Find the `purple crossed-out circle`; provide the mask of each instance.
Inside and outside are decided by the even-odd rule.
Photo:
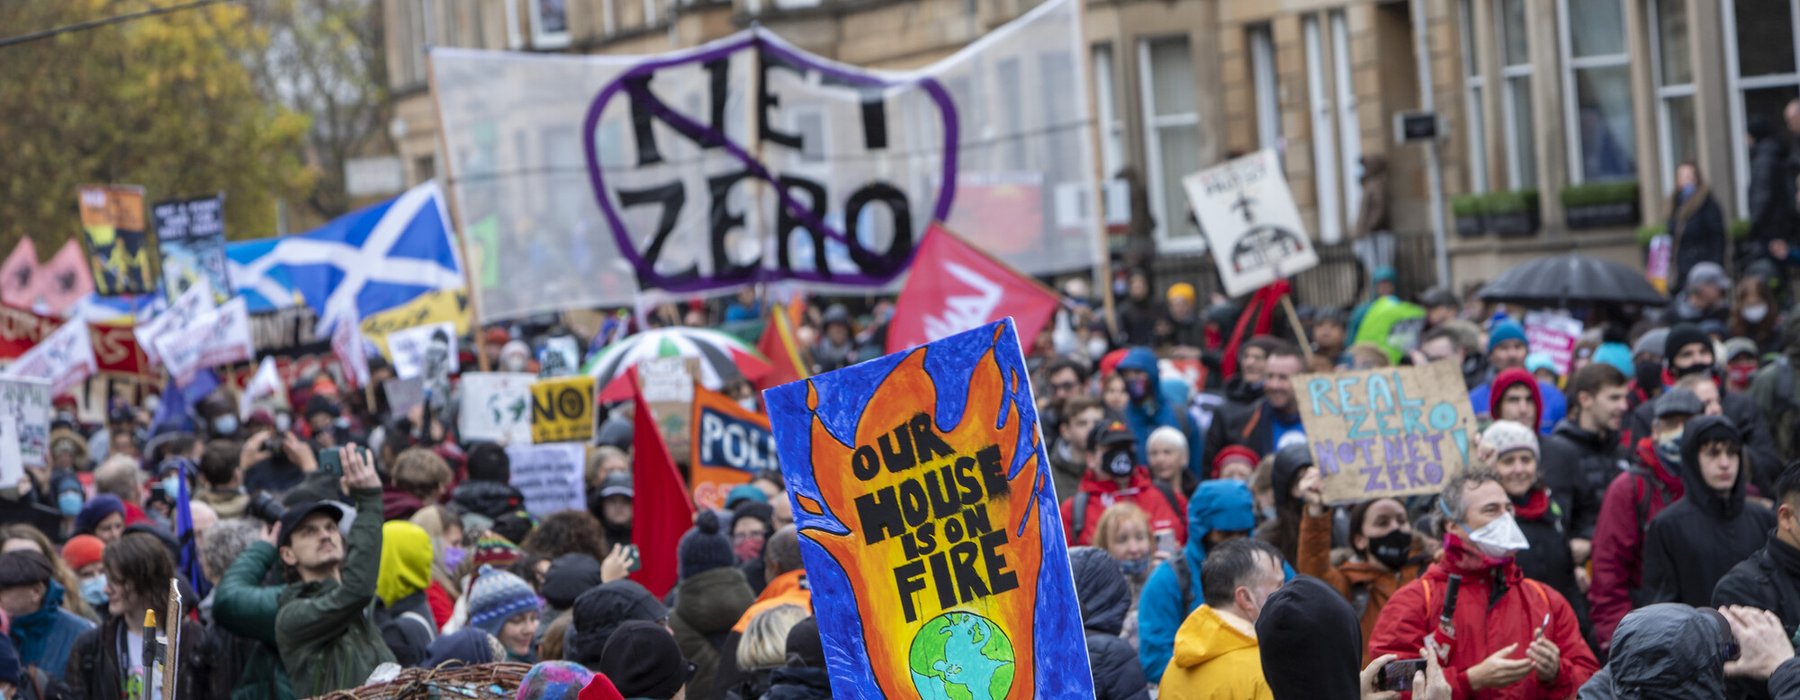
[[[923,76],[892,80],[854,70],[767,40],[755,29],[745,37],[691,53],[651,59],[634,66],[605,86],[591,103],[584,122],[583,143],[590,182],[598,204],[612,231],[616,243],[636,271],[643,286],[681,292],[702,291],[740,285],[745,281],[705,278],[673,279],[657,273],[638,250],[608,193],[598,154],[596,130],[603,113],[614,97],[632,88],[627,86],[660,70],[724,58],[747,48],[767,52],[795,66],[818,71],[850,85],[884,89],[911,85],[923,89],[941,111],[944,136],[941,183],[931,220],[947,220],[954,197],[957,171],[958,117],[952,97],[934,77]],[[723,133],[677,112],[649,94],[647,87],[642,94],[652,115],[695,143],[717,143],[728,155],[743,163],[749,175],[772,185],[780,204],[805,226],[847,246],[852,243],[845,233],[828,225],[811,209],[803,206],[776,182],[776,175]],[[778,278],[838,284],[865,285],[886,283],[892,276],[816,271],[787,271]],[[776,276],[759,263],[752,281],[762,281]],[[749,109],[758,109],[752,98]]]

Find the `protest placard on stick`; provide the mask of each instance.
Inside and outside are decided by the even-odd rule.
[[[1477,438],[1476,422],[1459,367],[1448,361],[1421,367],[1393,367],[1373,370],[1301,375],[1293,379],[1294,394],[1322,481],[1323,495],[1329,503],[1347,503],[1382,497],[1435,493],[1470,462]]]

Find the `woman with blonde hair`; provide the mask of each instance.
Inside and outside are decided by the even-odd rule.
[[[24,523],[12,523],[0,527],[0,553],[16,551],[36,551],[50,561],[54,569],[54,578],[64,591],[62,608],[92,622],[100,622],[100,616],[82,597],[79,579],[49,539],[35,527]]]
[[[1094,547],[1107,553],[1110,558],[1118,564],[1130,587],[1130,601],[1121,634],[1136,648],[1138,639],[1137,604],[1142,588],[1150,573],[1156,566],[1178,554],[1179,550],[1171,533],[1150,533],[1148,514],[1131,502],[1118,502],[1104,510],[1096,526]]]
[[[753,699],[762,697],[769,689],[772,671],[787,665],[787,638],[792,627],[811,616],[809,612],[797,605],[780,605],[765,610],[754,617],[745,630],[736,649],[736,670],[743,675],[743,682],[727,691],[726,697]]]

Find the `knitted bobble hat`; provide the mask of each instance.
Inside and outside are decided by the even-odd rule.
[[[537,595],[524,580],[508,572],[484,566],[471,586],[468,596],[469,621],[471,625],[497,636],[506,621],[521,613],[541,610],[541,603]]]

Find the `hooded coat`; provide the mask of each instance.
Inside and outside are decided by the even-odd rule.
[[[1567,413],[1567,402],[1565,396],[1553,384],[1539,380],[1525,369],[1515,368],[1499,372],[1492,381],[1476,388],[1469,393],[1477,411],[1485,411],[1487,415],[1497,420],[1500,415],[1500,405],[1505,392],[1514,385],[1530,386],[1532,403],[1537,407],[1538,424],[1534,427],[1540,435],[1549,436]]]
[[[1777,613],[1790,639],[1800,628],[1800,550],[1775,537],[1770,537],[1765,547],[1732,568],[1719,582],[1713,591],[1712,604],[1715,608],[1730,605],[1749,606]],[[1770,698],[1766,689],[1735,683],[1743,695],[1755,698]]]
[[[1146,347],[1132,347],[1118,365],[1119,370],[1132,369],[1150,374],[1146,392],[1154,392],[1154,396],[1133,397],[1125,407],[1125,425],[1130,425],[1130,432],[1138,437],[1138,461],[1145,461],[1150,453],[1150,432],[1164,426],[1178,430],[1188,438],[1188,469],[1197,477],[1206,473],[1206,463],[1201,452],[1193,449],[1193,444],[1201,444],[1201,436],[1184,417],[1189,402],[1185,390],[1163,386],[1163,372],[1157,368],[1156,355]]]
[[[1200,572],[1207,553],[1206,536],[1213,530],[1246,534],[1255,527],[1254,500],[1248,485],[1233,479],[1203,481],[1188,504],[1188,538],[1180,560],[1158,566],[1143,586],[1139,603],[1139,657],[1147,681],[1154,683],[1159,681],[1172,656],[1176,632],[1202,599]]]
[[[1202,437],[1184,417],[1187,401],[1184,393],[1170,390],[1163,384],[1156,356],[1148,347],[1131,347],[1115,369],[1144,371],[1148,374],[1147,392],[1154,392],[1153,396],[1133,397],[1124,410],[1124,418],[1137,439],[1136,452],[1141,462],[1149,454],[1147,445],[1148,435],[1158,427],[1174,427],[1186,436],[1189,446],[1189,471],[1198,477],[1205,474],[1204,453],[1191,447],[1202,444]]]
[[[1085,472],[1079,484],[1077,494],[1064,501],[1061,508],[1063,525],[1069,546],[1092,545],[1102,513],[1117,502],[1131,502],[1147,513],[1150,532],[1154,533],[1162,530],[1173,530],[1178,540],[1185,543],[1186,534],[1182,515],[1188,502],[1173,490],[1166,492],[1154,483],[1147,468],[1141,466],[1134,469],[1126,485],[1122,487],[1112,478],[1099,476],[1092,469]],[[1085,512],[1080,515],[1081,532],[1074,532],[1076,521],[1074,510],[1079,503],[1085,503]],[[1174,502],[1169,502],[1169,495],[1174,495]]]
[[[1736,564],[1752,556],[1764,544],[1775,523],[1775,514],[1760,506],[1746,503],[1748,475],[1741,459],[1742,449],[1739,434],[1729,418],[1718,416],[1703,416],[1692,419],[1683,430],[1681,475],[1686,489],[1681,499],[1653,519],[1645,539],[1643,577],[1647,603],[1678,602],[1697,607],[1710,606],[1716,584]],[[1699,450],[1704,444],[1724,440],[1739,445],[1740,468],[1729,495],[1721,495],[1707,486],[1699,468]]]
[[[1361,600],[1359,645],[1366,644],[1386,604],[1400,587],[1418,578],[1431,565],[1436,549],[1430,542],[1415,531],[1408,561],[1397,571],[1391,571],[1376,563],[1355,559],[1347,552],[1340,563],[1333,564],[1335,557],[1331,547],[1333,518],[1327,514],[1315,517],[1307,516],[1302,520],[1298,555],[1294,562],[1298,573],[1318,578],[1334,589],[1348,601]]]
[[[1578,621],[1567,601],[1551,587],[1526,578],[1512,562],[1489,568],[1466,568],[1446,555],[1420,578],[1402,587],[1386,605],[1370,638],[1365,660],[1393,653],[1401,659],[1417,658],[1426,638],[1438,630],[1449,576],[1456,573],[1463,578],[1453,617],[1456,636],[1443,671],[1456,699],[1463,700],[1550,700],[1568,697],[1597,671],[1597,661],[1581,634]],[[1549,622],[1543,629],[1544,636],[1559,648],[1561,664],[1556,679],[1547,685],[1530,677],[1506,687],[1475,691],[1466,672],[1505,646],[1516,644],[1521,651],[1531,643],[1547,615]]]
[[[1090,547],[1077,547],[1070,550],[1069,557],[1085,630],[1086,643],[1097,700],[1148,700],[1148,685],[1131,645],[1120,635],[1131,606],[1130,586],[1115,560],[1103,550]]]
[[[61,680],[70,655],[70,650],[78,636],[94,628],[94,623],[63,609],[64,589],[53,577],[47,581],[43,602],[38,611],[11,619],[10,639],[17,650],[23,664],[36,667],[55,678]]]
[[[236,635],[252,645],[243,656],[241,675],[235,679],[230,697],[234,700],[260,700],[297,697],[276,649],[275,623],[279,610],[279,599],[284,586],[274,585],[264,586],[262,582],[279,563],[277,550],[271,543],[256,541],[245,548],[221,578],[213,592],[213,618],[217,627],[215,632]]]
[[[508,484],[498,482],[481,480],[469,480],[461,483],[453,491],[451,496],[453,503],[465,512],[478,514],[494,520],[523,507],[524,501],[522,494],[515,488]]]
[[[1173,657],[1161,681],[1159,697],[1168,700],[1274,700],[1274,695],[1265,679],[1256,636],[1243,630],[1209,606],[1202,606],[1182,624],[1176,636]]]
[[[1695,700],[1726,697],[1727,689],[1713,625],[1700,611],[1684,605],[1656,604],[1632,612],[1618,625],[1608,664],[1579,689],[1579,700]]]
[[[1275,519],[1263,522],[1256,530],[1256,536],[1274,546],[1280,551],[1284,561],[1292,562],[1298,560],[1298,549],[1300,522],[1304,517],[1304,502],[1292,496],[1292,490],[1302,471],[1314,464],[1311,447],[1302,443],[1296,443],[1278,450],[1273,460],[1270,474],[1276,515]]]
[[[397,662],[406,667],[417,666],[426,660],[429,645],[435,640],[438,624],[430,607],[425,590],[430,584],[434,553],[429,536],[422,527],[407,521],[389,521],[383,525],[383,542],[376,586],[378,605],[375,616],[383,641],[393,653]]]
[[[622,623],[633,620],[659,622],[669,618],[669,611],[640,584],[629,580],[619,580],[606,583],[579,596],[573,606],[571,624],[565,640],[564,658],[594,669],[612,632]]]
[[[1750,392],[1731,392],[1720,386],[1720,403],[1723,413],[1737,429],[1744,446],[1744,456],[1750,468],[1751,483],[1765,494],[1772,493],[1775,480],[1786,462],[1777,446],[1771,420],[1783,414],[1772,411],[1767,412],[1751,397],[1755,394],[1754,384]],[[1628,418],[1629,435],[1632,440],[1644,437],[1654,437],[1654,402],[1647,401],[1634,408]],[[1673,377],[1664,377],[1665,386],[1673,383]]]
[[[670,625],[683,655],[696,669],[688,682],[688,693],[695,698],[714,698],[713,685],[720,663],[720,652],[733,626],[757,597],[750,589],[741,571],[733,565],[709,570],[682,580],[676,591],[676,602],[670,616]]]
[[[1263,673],[1276,700],[1360,700],[1359,680],[1363,634],[1355,612],[1339,593],[1322,581],[1309,577],[1299,577],[1270,595],[1255,623]]]
[[[1592,577],[1588,591],[1592,637],[1602,650],[1608,649],[1615,628],[1627,613],[1643,604],[1642,573],[1644,539],[1650,522],[1685,493],[1685,483],[1658,456],[1653,439],[1647,437],[1638,441],[1634,462],[1628,471],[1616,477],[1607,490],[1593,537]]]
[[[1531,489],[1522,499],[1513,499],[1517,524],[1530,546],[1515,555],[1515,561],[1525,576],[1555,588],[1569,603],[1581,623],[1584,636],[1590,628],[1586,600],[1575,577],[1575,565],[1570,545],[1567,516],[1542,484]]]

